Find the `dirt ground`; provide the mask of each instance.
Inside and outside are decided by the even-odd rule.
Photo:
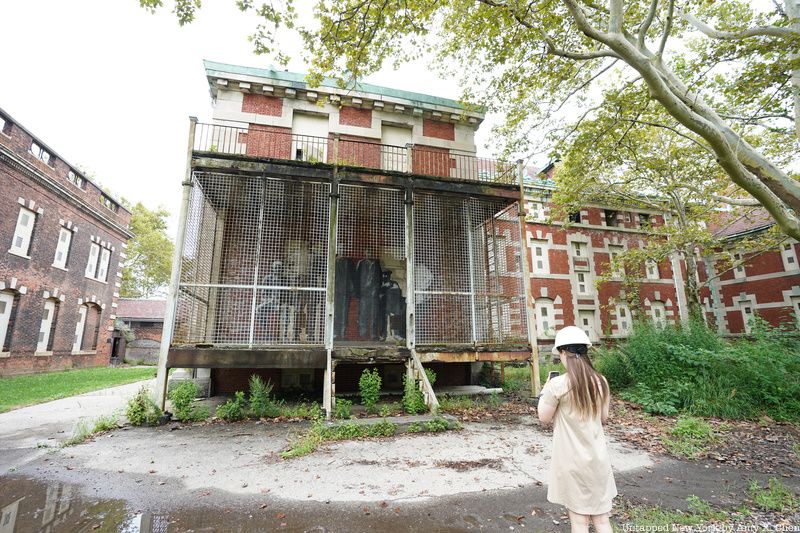
[[[52,448],[0,478],[0,507],[53,494],[70,492],[74,517],[63,520],[64,530],[155,531],[155,523],[164,521],[170,531],[260,531],[276,529],[290,531],[505,531],[512,530],[561,531],[570,529],[563,509],[546,502],[546,480],[551,432],[537,425],[533,404],[513,400],[493,409],[471,409],[456,413],[462,422],[462,430],[435,434],[406,434],[388,438],[327,443],[309,456],[284,461],[279,454],[290,440],[307,429],[306,422],[213,422],[190,425],[170,424],[156,428],[121,428],[68,448]],[[630,507],[660,506],[666,509],[687,509],[687,496],[695,495],[716,507],[733,510],[748,500],[747,485],[777,476],[796,491],[800,486],[800,463],[796,454],[800,440],[796,427],[771,421],[729,423],[711,420],[718,437],[697,460],[671,456],[662,442],[675,422],[672,418],[648,416],[629,404],[615,402],[607,431],[619,496],[615,505],[615,521],[622,525],[630,516]],[[749,517],[766,525],[797,518],[768,513]],[[19,514],[39,522],[41,504]]]

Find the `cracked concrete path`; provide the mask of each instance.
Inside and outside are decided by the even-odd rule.
[[[6,472],[10,469],[31,461],[42,455],[49,448],[55,447],[72,436],[73,429],[83,420],[88,422],[124,410],[128,400],[144,385],[153,388],[156,380],[151,379],[96,391],[13,410],[0,415],[0,472]]]
[[[541,431],[533,418],[525,416],[514,423],[467,423],[462,430],[435,434],[406,434],[386,439],[326,443],[309,456],[284,461],[278,455],[293,435],[302,432],[307,425],[279,423],[248,423],[128,428],[100,436],[89,442],[52,454],[45,460],[21,466],[19,473],[79,484],[101,494],[113,488],[115,494],[146,506],[150,503],[184,498],[195,503],[198,495],[219,494],[232,499],[268,495],[285,500],[312,502],[424,501],[430,498],[511,489],[545,482],[550,458],[550,435]],[[616,474],[653,465],[651,458],[644,452],[630,448],[610,439],[612,463]]]

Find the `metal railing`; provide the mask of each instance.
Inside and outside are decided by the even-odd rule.
[[[515,163],[476,156],[470,153],[421,145],[392,146],[333,133],[329,138],[292,134],[284,128],[252,124],[247,128],[200,123],[196,125],[194,151],[270,158],[376,169],[442,178],[487,183],[515,184],[517,180]]]

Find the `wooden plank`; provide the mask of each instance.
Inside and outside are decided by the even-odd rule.
[[[486,361],[491,362],[495,361],[500,362],[527,361],[530,357],[530,350],[523,351],[483,352],[475,351],[453,352],[421,352],[417,354],[422,363],[428,363],[433,362],[454,363],[465,363]]]

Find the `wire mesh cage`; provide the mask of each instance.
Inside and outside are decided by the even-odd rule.
[[[334,296],[335,341],[339,343],[348,342],[401,341],[404,337],[406,271],[404,193],[398,189],[350,185],[341,185],[338,216]]]
[[[322,183],[211,173],[194,173],[182,257],[174,343],[238,345],[264,345],[323,344],[327,259],[327,238],[330,185]]]
[[[515,344],[526,341],[525,304],[518,222],[514,206],[500,200],[437,195],[432,193],[415,193],[414,202],[416,338],[417,345],[466,344]]]

